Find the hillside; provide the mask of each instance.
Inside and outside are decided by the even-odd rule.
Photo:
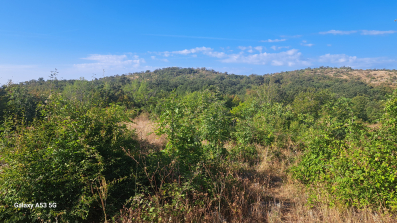
[[[147,81],[153,86],[168,90],[176,89],[179,87],[185,90],[191,90],[193,91],[202,89],[203,87],[216,86],[221,89],[224,93],[230,94],[243,93],[242,90],[255,85],[260,85],[266,82],[267,84],[272,77],[287,76],[287,77],[300,76],[315,78],[318,77],[328,76],[328,80],[341,79],[345,81],[350,81],[362,82],[373,87],[381,85],[384,86],[389,86],[393,88],[397,86],[397,70],[356,70],[349,68],[328,68],[324,67],[311,69],[311,68],[300,70],[285,72],[270,74],[259,75],[253,74],[248,76],[242,75],[237,75],[217,72],[213,70],[208,70],[204,68],[177,68],[175,67],[156,70],[152,72],[148,71],[126,75],[133,80]]]
[[[397,191],[396,171],[397,161],[397,92],[394,79],[396,71],[363,71],[346,68],[316,68],[262,75],[237,75],[217,72],[212,70],[174,67],[91,80],[33,80],[17,84],[10,83],[0,88],[0,149],[0,222],[54,221],[105,222],[111,219],[117,222],[363,222],[391,222],[396,219]],[[26,209],[13,206],[22,201],[27,204],[49,202],[51,208]]]
[[[362,101],[370,111],[370,122],[374,122],[379,117],[381,108],[380,101],[386,99],[396,86],[397,71],[393,70],[376,71],[372,70],[354,70],[350,68],[307,68],[302,70],[260,75],[253,74],[248,76],[223,73],[203,68],[183,68],[172,67],[150,71],[111,76],[90,81],[84,80],[57,80],[55,76],[54,80],[32,80],[11,85],[7,88],[14,86],[24,87],[10,97],[23,97],[19,100],[25,100],[25,111],[33,114],[34,104],[44,100],[53,91],[63,92],[68,97],[75,91],[83,98],[95,95],[97,103],[121,103],[129,108],[133,107],[140,110],[153,110],[159,100],[166,97],[173,91],[180,95],[206,89],[222,94],[225,98],[229,98],[230,107],[233,100],[236,96],[235,104],[249,95],[251,90],[263,85],[270,86],[273,93],[271,100],[285,104],[291,104],[300,93],[309,91],[314,92],[326,90],[338,97],[356,98]],[[6,95],[6,85],[0,89],[0,121],[4,110],[9,99]],[[22,96],[24,91],[29,92],[29,97]],[[9,105],[11,109],[16,106]]]
[[[396,89],[397,85],[397,70],[389,70],[385,69],[381,70],[376,69],[372,70],[370,69],[366,70],[358,69],[354,69],[347,67],[336,68],[324,67],[309,69],[302,70],[307,74],[320,75],[325,75],[337,78],[350,80],[354,80],[361,81],[373,86],[384,85],[390,86]],[[303,71],[301,70],[297,71],[293,71],[293,73],[298,73]]]

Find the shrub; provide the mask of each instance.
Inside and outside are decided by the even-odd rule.
[[[76,101],[65,100],[59,96],[55,96],[45,105],[41,105],[43,120],[35,120],[28,126],[9,117],[5,123],[5,130],[1,136],[1,155],[6,164],[2,167],[0,177],[0,219],[5,222],[31,222],[39,219],[47,220],[56,218],[62,222],[80,220],[100,221],[104,219],[102,212],[114,212],[119,210],[126,199],[133,195],[133,177],[132,173],[133,161],[124,154],[123,147],[134,151],[133,134],[128,132],[124,126],[120,126],[119,122],[124,120],[124,111],[121,107],[113,105],[104,109],[96,107],[91,107]],[[34,204],[45,203],[56,203],[56,208],[14,208],[14,203],[23,203]],[[121,186],[124,190],[118,190]]]
[[[383,127],[379,130],[370,130],[361,125],[357,122],[355,117],[349,116],[343,111],[349,111],[349,105],[339,104],[338,108],[331,108],[330,111],[331,116],[326,117],[319,123],[320,127],[316,130],[312,129],[310,138],[308,138],[308,147],[299,164],[290,169],[294,176],[302,182],[308,185],[322,184],[328,192],[334,196],[333,203],[339,203],[350,206],[362,208],[370,206],[377,208],[381,207],[385,207],[393,209],[397,209],[397,173],[396,169],[397,165],[396,123],[397,111],[396,91],[393,96],[386,104],[386,113],[382,121]]]

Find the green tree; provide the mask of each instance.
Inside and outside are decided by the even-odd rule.
[[[357,96],[352,99],[352,109],[355,115],[360,119],[364,121],[368,121],[367,106],[369,101],[368,97],[362,96]]]

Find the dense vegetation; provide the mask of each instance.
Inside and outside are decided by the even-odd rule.
[[[0,88],[0,134],[0,219],[4,222],[38,222],[56,219],[62,222],[84,221],[88,222],[111,221],[206,221],[217,219],[239,222],[252,220],[265,221],[266,216],[253,215],[252,207],[270,198],[264,195],[248,192],[247,180],[252,180],[251,168],[261,162],[265,151],[265,159],[286,161],[288,175],[311,188],[319,188],[333,198],[327,204],[360,209],[383,207],[393,213],[397,207],[396,151],[397,145],[397,93],[394,89],[394,82],[372,84],[348,73],[356,71],[349,68],[328,68],[323,67],[266,75],[243,76],[217,72],[203,68],[169,68],[91,80],[57,80],[55,72],[47,82],[42,79],[17,84],[9,83]],[[152,120],[157,123],[156,134],[167,136],[166,146],[159,148],[142,141],[136,132],[125,125],[141,113],[149,113]],[[39,204],[44,202],[58,204],[51,208],[15,208],[14,203]],[[387,70],[392,81],[396,72]],[[314,198],[309,202],[319,202]]]

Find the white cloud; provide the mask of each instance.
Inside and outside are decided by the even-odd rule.
[[[360,33],[362,35],[381,35],[397,33],[397,31],[393,30],[384,31],[374,30],[361,30]],[[329,31],[323,32],[319,32],[319,34],[323,34],[323,35],[327,34],[342,35],[347,35],[359,32],[356,30],[347,31],[335,30],[331,30]]]
[[[331,44],[327,44],[328,48],[329,47],[333,46]]]
[[[263,47],[261,46],[258,46],[254,47],[254,49],[260,52],[261,53],[262,53]]]
[[[319,57],[319,62],[337,63],[349,63],[353,62],[357,60],[357,57],[355,56],[348,56],[344,54],[332,54],[334,55],[328,54],[326,54]]]
[[[180,54],[185,55],[195,53],[206,50],[204,46],[203,48],[205,49],[191,49],[189,50],[187,49],[179,51],[173,51],[172,54]]]
[[[174,55],[184,55],[200,53],[213,57],[221,58],[227,55],[223,52],[219,52],[215,51],[211,48],[207,47],[197,47],[192,49],[188,49],[177,51],[173,51],[171,52],[167,51],[159,53],[159,54],[164,56],[167,57]]]
[[[238,46],[241,52],[237,53],[216,52],[213,48],[205,47],[199,47],[177,51],[169,51],[158,53],[158,55],[164,55],[169,54],[170,56],[175,55],[191,56],[193,57],[199,54],[215,58],[219,58],[219,62],[225,63],[264,65],[276,66],[301,67],[316,65],[334,64],[338,66],[348,66],[356,68],[371,68],[375,66],[387,66],[396,62],[397,61],[384,58],[359,58],[355,56],[350,56],[343,54],[326,54],[318,57],[310,58],[304,58],[297,48],[284,51],[271,53],[263,52],[264,47],[260,46],[252,47],[254,46]],[[271,49],[278,50],[285,48],[290,48],[287,46],[272,46]],[[305,39],[300,43],[305,46],[314,46],[310,43],[308,43]]]
[[[290,66],[303,65],[307,66],[310,65],[310,62],[301,59],[301,53],[296,49],[292,49],[287,51],[278,53],[265,53],[267,52],[256,54],[247,55],[239,54],[233,54],[229,55],[226,59],[221,60],[221,62],[228,63],[237,63],[258,64],[265,65],[270,64],[274,66]]]
[[[143,63],[145,63],[145,60],[143,58],[139,58],[139,56],[135,55],[130,59],[129,60],[127,55],[107,55],[94,54],[82,59],[87,60],[94,61],[96,62],[88,63],[76,64],[72,65],[76,68],[81,69],[96,69],[94,70],[103,69],[110,69],[131,68],[137,68]]]
[[[331,63],[336,64],[339,66],[349,66],[355,68],[369,68],[376,65],[384,65],[397,62],[393,60],[385,58],[359,58],[355,56],[350,56],[343,54],[326,54],[324,55],[323,55],[318,58],[318,62],[323,63]]]
[[[306,40],[303,40],[301,44],[303,46],[305,46],[310,47],[314,45],[314,44],[309,43],[308,44]]]
[[[271,40],[273,39],[269,39],[267,40],[262,40],[259,42],[279,42],[286,41],[286,39],[275,39]]]
[[[203,54],[213,57],[220,58],[222,58],[226,56],[226,54],[222,52],[210,51],[206,52],[203,52]]]
[[[214,51],[212,48],[206,47],[199,47],[177,51],[171,51],[161,52],[157,54],[170,56],[178,54],[186,56],[190,54],[197,55],[195,54],[200,53],[207,56],[221,59],[220,62],[227,63],[238,63],[255,64],[279,66],[308,66],[312,64],[307,60],[303,60],[301,57],[301,53],[296,49],[292,49],[284,52],[274,53],[268,53],[266,52],[262,53],[263,47],[259,46],[255,47],[249,46],[239,46],[238,48],[243,51],[239,52],[241,53],[228,54],[221,52]],[[277,49],[286,48],[290,48],[286,46],[282,46]],[[253,53],[255,49],[260,53]]]
[[[246,46],[248,47],[243,46],[239,46],[238,48],[243,51],[246,50],[248,51],[246,52],[253,53],[253,47],[251,46]]]
[[[203,52],[208,52],[213,50],[212,48],[204,47],[198,47],[191,49],[187,49],[179,51],[173,51],[170,53],[175,54],[180,54],[185,55],[194,53]]]
[[[285,48],[285,49],[289,49],[291,47],[287,46],[271,46],[273,47],[269,47],[274,50],[279,50]]]
[[[361,30],[361,35],[379,35],[392,34],[397,32],[397,31],[391,30],[387,31],[371,30]]]
[[[151,59],[156,60],[157,60],[165,62],[169,62],[168,59],[159,59],[155,57],[157,56],[151,56]]]
[[[327,34],[340,35],[347,35],[352,34],[358,32],[354,30],[350,31],[333,30],[332,30],[324,32],[320,32],[318,33],[323,35]]]

